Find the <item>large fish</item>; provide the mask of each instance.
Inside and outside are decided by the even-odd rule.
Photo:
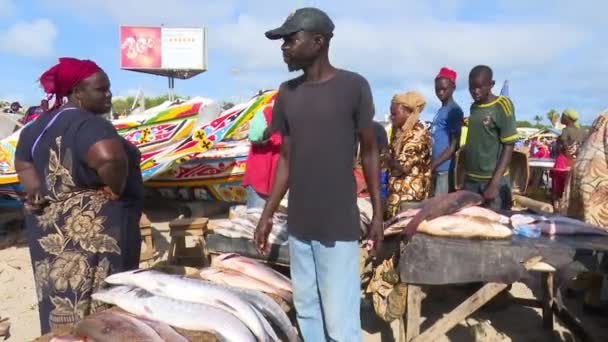
[[[237,271],[226,269],[205,268],[200,271],[201,278],[215,283],[233,286],[248,289],[261,291],[267,293],[274,294],[284,299],[288,302],[292,302],[292,293],[276,287],[268,283],[250,277]]]
[[[512,233],[511,229],[501,224],[482,217],[471,217],[460,215],[445,215],[429,221],[423,221],[418,227],[418,232],[425,233],[431,235],[444,237],[465,238],[474,238],[501,239],[510,237]]]
[[[608,235],[608,231],[599,227],[592,225],[576,219],[559,215],[549,216],[526,214],[516,214],[511,217],[511,222],[513,226],[528,225],[538,226],[545,235],[575,235],[579,234],[584,235]]]
[[[98,342],[128,341],[141,342],[162,342],[163,340],[151,327],[137,319],[128,315],[105,311],[87,317],[78,323],[75,327],[75,335]]]
[[[295,342],[299,341],[297,334],[289,318],[278,304],[271,298],[267,295],[259,291],[248,289],[235,287],[226,285],[226,287],[254,306],[258,310],[272,321],[283,333],[289,342]]]
[[[189,340],[185,337],[176,332],[173,328],[166,324],[161,322],[142,318],[138,316],[138,319],[149,326],[160,336],[163,341],[170,342],[189,342]]]
[[[93,299],[106,303],[116,305],[127,312],[150,319],[163,322],[172,326],[188,330],[213,332],[223,341],[255,342],[256,339],[244,323],[235,316],[224,310],[208,305],[177,300],[152,294],[142,289],[126,286],[117,286],[112,288],[97,291],[92,295]]]
[[[413,218],[404,229],[404,234],[408,237],[413,236],[421,222],[431,220],[441,216],[452,214],[464,208],[479,205],[484,201],[481,195],[468,191],[458,191],[453,193],[443,194],[433,198],[425,202],[423,207]]]
[[[278,340],[272,329],[268,332],[252,306],[237,295],[215,284],[207,282],[164,273],[153,270],[134,270],[113,274],[104,279],[107,283],[115,285],[131,285],[145,290],[153,294],[179,300],[210,305],[220,309],[223,309],[238,317],[253,333],[259,341],[268,341],[269,334],[274,341]]]
[[[484,217],[490,220],[506,225],[510,224],[510,218],[506,216],[499,214],[492,210],[485,208],[477,206],[472,206],[470,207],[464,208],[454,213],[456,215]]]
[[[265,282],[275,287],[285,291],[292,292],[291,280],[285,276],[265,265],[253,259],[244,257],[234,253],[221,254],[213,260],[213,267],[223,269],[236,271],[263,282]]]

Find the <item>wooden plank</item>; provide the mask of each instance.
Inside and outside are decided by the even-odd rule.
[[[553,308],[554,296],[554,284],[553,280],[554,278],[552,272],[542,273],[542,284],[543,290],[542,305],[543,326],[545,329],[552,330],[554,329],[554,320],[552,306]]]
[[[560,309],[555,301],[552,308],[555,314],[564,325],[582,342],[593,342],[598,341],[590,335],[576,318],[565,308]]]
[[[420,332],[421,316],[421,304],[423,297],[423,292],[420,286],[416,285],[408,285],[407,292],[407,312],[406,335],[406,342],[411,341],[418,336]]]
[[[507,288],[508,285],[503,283],[487,283],[479,290],[434,324],[420,335],[414,338],[411,342],[434,341],[449,331],[460,322],[465,319],[484,305],[502,291]]]

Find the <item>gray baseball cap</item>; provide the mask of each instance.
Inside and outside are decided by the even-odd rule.
[[[265,35],[268,39],[276,40],[300,31],[319,33],[327,35],[331,37],[335,27],[332,21],[326,13],[321,10],[316,8],[309,7],[307,8],[301,8],[290,14],[283,24],[278,28],[266,32]]]

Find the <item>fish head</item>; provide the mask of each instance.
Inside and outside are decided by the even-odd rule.
[[[105,289],[101,289],[92,294],[92,299],[99,301],[109,304],[117,305],[122,298],[134,296],[133,292],[137,290],[137,289],[130,286],[116,286],[109,288]]]
[[[110,313],[104,313],[103,313],[88,317],[78,323],[74,329],[77,336],[84,337],[88,342],[89,340],[96,341],[119,341],[121,338],[121,331],[125,328],[121,321],[121,318]]]
[[[138,269],[137,270],[133,270],[112,274],[105,278],[105,282],[109,284],[116,285],[134,285],[137,278],[147,277],[150,273],[155,271],[150,270]]]

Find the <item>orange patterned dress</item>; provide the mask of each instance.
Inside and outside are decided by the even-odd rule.
[[[402,203],[423,201],[428,198],[431,190],[431,154],[432,142],[430,133],[423,123],[418,121],[411,130],[404,132],[398,129],[393,130],[390,149],[390,157],[394,160],[393,167],[389,171],[387,206],[385,214],[385,219],[389,219],[400,212]]]
[[[589,136],[583,146],[579,149],[577,157],[571,171],[570,183],[566,190],[564,201],[568,205],[564,206],[567,215],[608,230],[608,115],[608,111],[604,111],[595,121]]]

